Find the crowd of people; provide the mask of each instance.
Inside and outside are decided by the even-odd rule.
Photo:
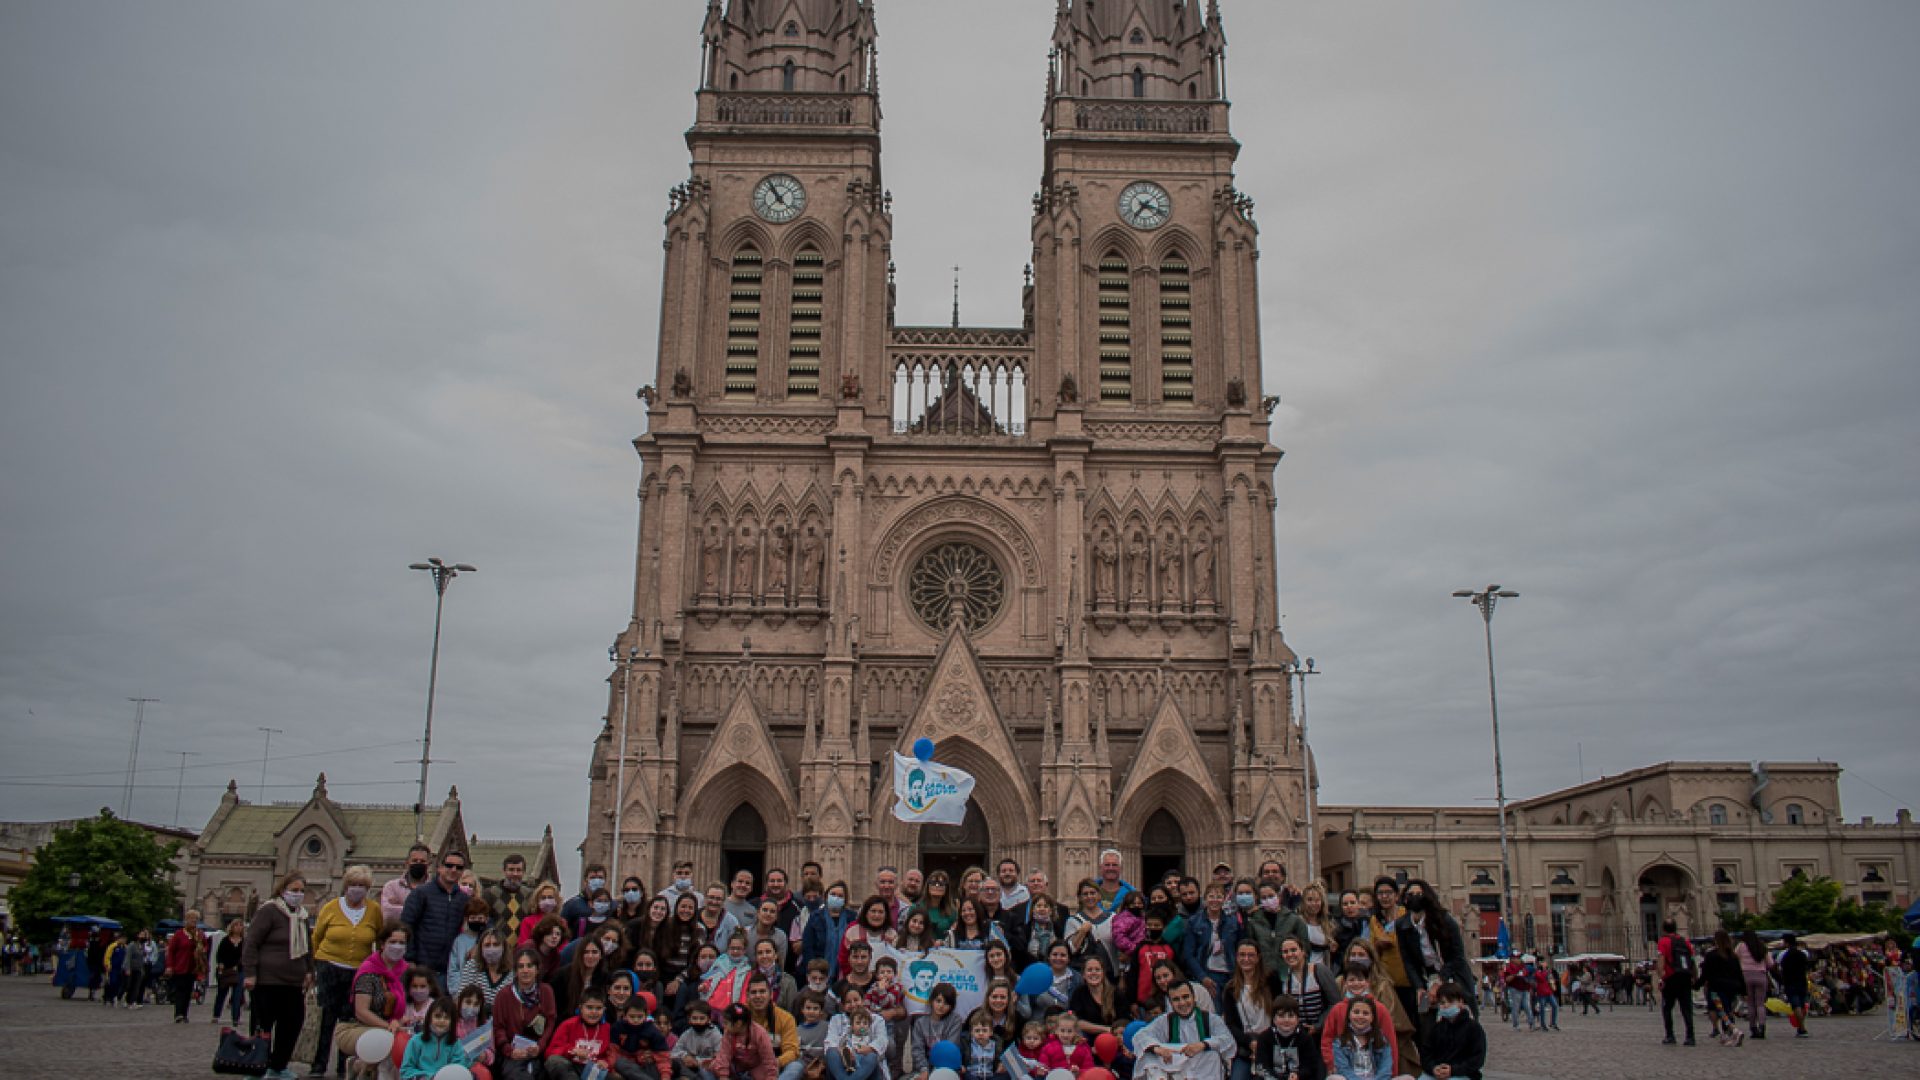
[[[340,895],[310,911],[302,874],[288,874],[243,927],[235,927],[235,1001],[251,1002],[250,1029],[270,1045],[267,1077],[288,1077],[297,1058],[316,1076],[429,1078],[451,1063],[489,1080],[575,1080],[604,1073],[631,1080],[1047,1080],[1062,1068],[1077,1080],[1391,1080],[1398,1077],[1479,1078],[1486,1054],[1466,939],[1429,883],[1381,877],[1371,889],[1331,896],[1318,881],[1296,889],[1272,860],[1245,877],[1223,862],[1203,880],[1176,871],[1137,886],[1123,877],[1119,852],[1102,853],[1097,874],[1057,891],[1046,873],[1003,859],[992,872],[881,868],[866,887],[824,879],[816,863],[697,886],[691,863],[680,863],[663,889],[589,865],[577,892],[527,878],[525,860],[509,856],[495,881],[480,882],[459,851],[438,856],[418,845],[401,875],[377,888],[366,867],[349,868]],[[970,1012],[920,958],[935,948],[975,953],[985,976]]]

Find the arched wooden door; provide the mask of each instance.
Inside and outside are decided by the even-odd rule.
[[[729,816],[721,832],[721,880],[730,882],[739,870],[749,870],[757,883],[763,880],[766,867],[767,830],[764,820],[750,804],[741,803]]]
[[[990,863],[991,839],[988,823],[978,804],[970,801],[965,820],[958,826],[921,826],[919,840],[919,865],[928,875],[937,870],[946,870],[955,883],[967,868],[977,866],[992,870]]]

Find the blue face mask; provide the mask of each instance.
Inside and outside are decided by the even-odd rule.
[[[845,898],[837,895],[829,895],[826,900],[826,905],[828,912],[837,913],[844,908],[846,902]]]
[[[1445,1005],[1437,1008],[1436,1013],[1441,1019],[1451,1020],[1457,1017],[1461,1011],[1461,1007],[1457,1005]]]
[[[1234,897],[1234,902],[1237,907],[1243,909],[1251,909],[1255,904],[1256,900],[1254,894],[1236,894]]]

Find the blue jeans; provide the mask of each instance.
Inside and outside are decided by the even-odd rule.
[[[806,1067],[806,1059],[802,1057],[792,1062],[780,1070],[777,1080],[799,1080]]]
[[[1519,1029],[1523,1016],[1530,1029],[1536,1024],[1531,1010],[1530,995],[1524,990],[1508,986],[1506,990],[1512,1028]]]
[[[846,1068],[839,1052],[830,1050],[825,1058],[830,1075],[836,1080],[869,1080],[876,1072],[881,1060],[881,1055],[871,1053],[855,1055],[855,1067],[850,1070]]]
[[[1557,1027],[1557,1018],[1558,1012],[1557,995],[1534,995],[1534,1007],[1537,1018],[1542,1027],[1548,1026],[1549,1022],[1548,1016],[1551,1012],[1551,1025]]]

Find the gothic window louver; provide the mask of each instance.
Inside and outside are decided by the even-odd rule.
[[[1131,336],[1130,281],[1127,263],[1117,252],[1111,252],[1100,260],[1098,270],[1099,398],[1102,403],[1124,403],[1131,401]]]
[[[789,316],[789,339],[786,392],[789,397],[817,397],[819,393],[821,344],[823,327],[824,259],[819,251],[809,247],[800,251],[794,258]]]
[[[762,257],[757,249],[747,246],[738,250],[732,259],[727,339],[723,389],[726,396],[750,398],[756,393],[761,313]]]
[[[1160,270],[1160,308],[1163,399],[1172,404],[1190,404],[1194,398],[1194,360],[1192,339],[1191,280],[1188,264],[1176,254],[1162,263]]]

